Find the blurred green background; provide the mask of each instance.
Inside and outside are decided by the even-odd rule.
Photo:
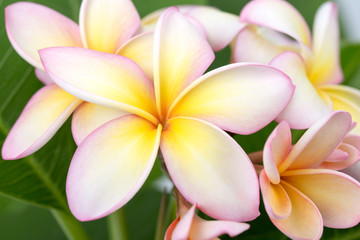
[[[52,215],[50,208],[67,211],[65,193],[65,181],[67,169],[75,146],[71,137],[69,121],[65,125],[47,145],[41,150],[27,158],[16,161],[8,161],[0,160],[0,239],[8,239],[12,240],[23,239],[67,239]],[[4,23],[4,8],[8,5],[17,1],[11,0],[0,0],[0,141],[3,142],[8,132],[28,100],[42,85],[35,77],[33,68],[24,61],[12,48],[7,38]],[[139,240],[154,239],[156,223],[160,204],[161,192],[155,189],[153,182],[162,174],[158,162],[154,168],[149,178],[138,194],[124,207],[130,239]],[[133,0],[142,17],[155,10],[172,5],[187,4],[199,4],[216,6],[221,9],[238,15],[241,9],[248,1],[234,0]],[[360,46],[355,40],[350,41],[342,31],[342,63],[345,75],[345,84],[360,88]],[[262,215],[251,223],[251,229],[234,239],[288,239],[273,227],[262,207]],[[235,138],[247,152],[261,150],[266,139],[276,124],[273,123],[258,133],[248,136],[235,136]],[[77,21],[81,0],[34,0],[33,2],[44,4]],[[105,217],[97,221],[82,223],[92,240],[107,239],[107,221]],[[292,0],[291,2],[303,15],[311,26],[316,10],[323,1],[319,0],[308,1],[298,0]],[[360,239],[360,227],[345,230],[325,229],[323,239],[340,239],[345,240]],[[228,64],[231,51],[227,48],[216,54],[217,58],[211,68]],[[360,31],[359,28],[351,31]]]

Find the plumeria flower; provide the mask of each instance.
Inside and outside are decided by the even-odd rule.
[[[38,150],[53,136],[75,109],[72,124],[72,130],[75,141],[78,145],[91,131],[111,119],[127,114],[126,112],[103,107],[85,102],[69,94],[56,85],[44,71],[38,53],[39,49],[55,46],[66,46],[83,47],[105,52],[120,54],[130,58],[139,64],[150,77],[152,77],[152,47],[153,37],[151,33],[141,35],[129,40],[137,30],[140,24],[140,18],[135,8],[130,0],[111,0],[107,1],[95,0],[83,0],[80,12],[80,27],[68,18],[49,8],[38,4],[26,2],[20,2],[10,5],[5,9],[6,27],[9,39],[14,48],[25,60],[36,68],[35,72],[39,79],[47,85],[36,92],[30,100],[14,125],[4,143],[1,156],[5,159],[16,159],[24,157]]]
[[[197,27],[203,32],[213,50],[216,52],[221,50],[227,46],[235,37],[239,32],[246,24],[239,21],[237,16],[233,14],[222,11],[214,7],[209,6],[193,5],[183,5],[178,7],[180,12],[185,16]],[[153,31],[160,16],[166,9],[160,9],[145,16],[141,21],[141,32]]]
[[[177,213],[178,217],[171,223],[166,232],[164,240],[210,240],[219,239],[217,237],[223,234],[227,234],[232,237],[234,237],[245,231],[249,229],[249,225],[245,223],[241,223],[229,221],[217,220],[207,221],[203,219],[196,215],[197,204],[192,206],[184,199],[180,195],[180,199],[177,199],[178,203]]]
[[[339,85],[344,79],[339,61],[339,38],[338,11],[335,3],[327,2],[320,6],[315,17],[312,36],[306,22],[297,10],[286,1],[278,0],[254,0],[247,4],[243,9],[240,15],[240,20],[252,24],[240,32],[234,52],[233,60],[237,62],[246,61],[254,61],[267,63],[271,60],[271,65],[283,71],[289,75],[296,87],[293,98],[286,109],[278,116],[277,121],[286,120],[291,128],[302,129],[307,128],[324,116],[335,110],[344,110],[350,112],[355,122],[360,122],[360,91],[347,86]],[[360,134],[360,124],[351,131],[355,134]],[[287,36],[295,40],[290,40]]]
[[[264,169],[260,174],[260,185],[265,208],[271,220],[277,228],[292,239],[318,239],[322,236],[323,226],[334,228],[347,228],[357,225],[360,220],[360,183],[346,174],[333,170],[319,168],[329,156],[336,158],[334,152],[352,127],[351,114],[341,111],[335,111],[322,119],[309,128],[297,143],[291,149],[291,134],[289,126],[286,122],[281,122],[270,135],[264,147],[263,158]]]
[[[154,82],[150,81],[139,67],[127,58],[80,48],[51,48],[40,50],[40,55],[45,68],[57,84],[70,93],[84,100],[116,109],[124,110],[133,114],[115,119],[101,126],[88,136],[79,146],[72,160],[67,179],[67,193],[70,209],[79,220],[90,220],[102,217],[121,207],[138,191],[150,172],[160,147],[168,172],[179,191],[191,204],[197,202],[200,209],[213,218],[240,221],[252,220],[258,215],[258,185],[255,171],[249,159],[242,149],[224,130],[242,134],[248,134],[258,131],[275,118],[282,110],[291,98],[294,88],[289,78],[281,72],[269,66],[245,63],[225,66],[202,75],[214,58],[214,54],[202,33],[175,8],[170,8],[161,15],[154,33]]]

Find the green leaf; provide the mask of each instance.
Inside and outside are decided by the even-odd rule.
[[[343,70],[344,76],[344,84],[360,89],[360,80],[359,82],[360,76],[360,43],[354,44],[356,43],[347,43],[349,44],[344,43],[342,46],[341,53],[341,65]]]
[[[68,209],[65,194],[65,181],[68,167],[74,151],[75,146],[71,135],[69,121],[45,147],[36,153],[29,156],[23,159],[12,161],[8,161],[0,160],[0,194],[25,201],[29,203],[44,207],[66,210]],[[1,90],[0,97],[0,142],[2,143],[17,118],[25,105],[30,98],[42,85],[37,79],[34,74],[34,68],[24,61],[13,49],[6,36],[5,27],[0,27],[0,71],[1,79],[0,86]],[[74,11],[78,12],[80,1],[69,0],[67,1],[60,0],[52,1],[40,0],[35,2],[45,4],[70,17],[74,17]],[[0,3],[0,7],[2,8],[16,1],[7,0]],[[4,11],[0,12],[0,20],[1,26],[4,26]]]

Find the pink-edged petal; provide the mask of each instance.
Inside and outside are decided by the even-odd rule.
[[[311,46],[311,36],[310,31],[304,19],[300,14],[291,4],[286,1],[272,0],[256,0],[248,3],[242,10],[240,14],[240,21],[251,23],[261,26],[270,28],[279,31],[288,35],[299,41],[303,42],[306,46]]]
[[[139,66],[129,59],[119,55],[103,53],[88,49],[59,47],[60,48],[52,48],[44,49],[39,51],[44,67],[48,73],[57,84],[70,93],[86,101],[105,106],[119,109],[142,116],[155,123],[156,108],[154,94],[153,86]]]
[[[289,153],[291,148],[291,133],[289,125],[285,122],[281,122],[273,131],[267,140],[264,147],[263,156],[263,163],[266,174],[269,179],[271,183],[276,184],[280,183],[280,176],[277,167],[285,160]]]
[[[151,170],[157,155],[161,133],[161,125],[156,126],[144,119],[134,115],[131,115],[118,118],[105,124],[97,129],[82,142],[73,157],[69,170],[66,185],[66,190],[70,209],[76,218],[82,221],[94,220],[100,218],[109,214],[121,207],[132,198],[143,184]]]
[[[353,146],[358,150],[360,151],[360,136],[358,135],[349,134],[344,138],[343,143],[346,143]]]
[[[36,76],[43,84],[48,85],[54,83],[50,76],[43,70],[41,69],[35,68],[35,74]]]
[[[290,102],[281,114],[277,117],[277,121],[282,121],[284,120],[288,122],[291,128],[300,129],[308,128],[318,120],[331,112],[332,108],[319,94],[306,75],[306,67],[301,57],[297,54],[293,52],[285,52],[271,61],[270,65],[286,73],[291,78],[294,85],[296,86],[294,94]]]
[[[312,68],[309,77],[314,84],[339,84],[343,79],[343,75],[340,63],[340,39],[338,19],[338,12],[337,5],[333,2],[327,2],[322,4],[318,10],[315,17],[313,29],[313,48],[314,59]]]
[[[229,45],[231,41],[235,38],[236,34],[245,26],[245,23],[241,23],[236,15],[228,13],[212,7],[204,6],[198,6],[189,9],[186,13],[186,16],[190,16],[194,18],[204,29],[206,33],[207,38],[210,45],[214,51],[219,51]],[[226,29],[226,31],[223,30]]]
[[[336,111],[321,119],[309,128],[294,146],[285,161],[282,162],[278,168],[280,173],[288,169],[297,169],[314,168],[320,165],[335,149],[339,145],[350,129],[351,125],[351,117],[349,113],[341,111]]]
[[[158,110],[160,115],[165,115],[174,100],[184,88],[203,74],[214,58],[214,54],[202,33],[184,16],[177,9],[173,7],[166,10],[161,16],[155,29],[154,44],[154,84]]]
[[[260,186],[264,204],[266,211],[270,218],[275,219],[282,219],[286,218],[291,214],[292,208],[291,202],[289,197],[284,189],[281,184],[272,184],[269,179],[265,171],[262,171],[260,175]]]
[[[5,24],[9,40],[16,51],[28,62],[32,65],[37,68],[43,69],[38,53],[38,50],[44,48],[58,46],[82,46],[79,28],[72,20],[51,9],[39,4],[27,2],[20,2],[12,4],[5,8]]]
[[[318,168],[323,168],[335,170],[341,170],[349,167],[353,165],[360,160],[360,154],[359,150],[349,144],[343,143],[337,148],[340,150],[345,153],[348,157],[341,161],[335,161],[329,162],[327,157],[326,160],[321,164],[320,164]]]
[[[322,91],[329,96],[332,102],[334,110],[343,110],[348,112],[351,114],[353,121],[358,123],[352,131],[353,135],[354,134],[360,135],[360,90],[348,86],[340,85],[324,85],[317,87]]]
[[[184,215],[180,217],[180,221],[178,223],[172,233],[171,240],[188,240],[190,235],[190,231],[192,227],[192,224],[194,219],[196,207],[196,204],[194,204]]]
[[[271,219],[275,226],[286,235],[292,239],[308,239],[315,240],[320,239],[323,231],[323,224],[322,217],[319,211],[313,202],[305,195],[300,191],[291,185],[282,180],[281,184],[287,193],[290,199],[292,206],[292,210],[290,216],[284,219]]]
[[[249,25],[242,29],[238,35],[236,41],[235,46],[232,53],[232,58],[234,62],[257,62],[267,64],[275,57],[280,54],[286,51],[293,51],[298,52],[300,51],[299,47],[296,42],[291,40],[282,34],[267,28],[258,27],[253,25]]]
[[[173,240],[172,238],[172,234],[176,226],[180,220],[180,216],[178,217],[170,224],[165,233],[164,240]]]
[[[345,151],[342,150],[338,148],[336,149],[327,157],[326,158],[324,161],[329,162],[338,162],[345,161],[347,158],[348,160],[349,154]]]
[[[200,210],[212,217],[218,219],[240,221],[252,220],[258,216],[259,193],[256,173],[248,157],[237,143],[233,139],[220,129],[204,121],[188,118],[174,118],[167,121],[167,125],[162,134],[161,149],[169,173],[174,183],[183,196],[191,203],[197,202]]]
[[[153,42],[154,38],[153,33],[144,33],[138,35],[131,39],[122,46],[117,52],[117,54],[127,57],[134,61],[134,62],[140,66],[150,80],[153,80]]]
[[[265,126],[275,118],[284,108],[288,103],[292,95],[294,88],[291,82],[287,76],[278,70],[268,66],[259,64],[240,63],[236,63],[219,68],[209,72],[194,82],[186,89],[181,94],[176,101],[171,116],[186,116],[203,119],[216,125],[225,130],[242,134],[250,134],[259,130]]]
[[[2,158],[8,160],[22,158],[35,152],[48,142],[51,138],[67,119],[73,111],[82,101],[69,94],[60,88],[55,84],[51,84],[40,89],[29,101],[21,114],[9,133],[2,147]]]
[[[321,169],[305,169],[303,170],[297,170],[285,172],[282,178],[310,198],[318,208],[323,218],[324,226],[335,228],[348,228],[357,225],[360,221],[360,183],[354,179],[343,173],[331,170]]]
[[[211,240],[218,239],[217,237],[222,236],[220,235],[226,234],[232,237],[234,237],[245,231],[249,229],[250,225],[249,224],[230,221],[214,220],[210,221],[206,221],[195,215],[190,233],[190,240]]]
[[[109,0],[105,1],[99,0],[83,0],[81,7],[79,20],[80,22],[81,37],[88,48],[109,53],[113,53],[135,33],[140,24],[140,18],[136,9],[131,0]]]
[[[105,123],[116,118],[126,115],[130,113],[117,109],[105,107],[88,102],[84,102],[75,110],[73,115],[72,122],[72,133],[76,144],[78,145],[90,134],[96,129]]]

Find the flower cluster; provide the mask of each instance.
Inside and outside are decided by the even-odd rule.
[[[131,0],[83,0],[78,25],[66,17],[42,5],[26,2],[15,3],[7,7],[5,13],[7,34],[15,50],[29,63],[34,66],[37,77],[45,84],[29,101],[4,142],[2,149],[2,157],[9,160],[22,158],[35,152],[47,143],[72,113],[72,133],[77,146],[67,175],[66,190],[70,210],[78,220],[87,221],[104,217],[125,205],[139,190],[148,176],[157,158],[164,163],[164,170],[174,183],[178,207],[178,217],[169,227],[164,239],[212,239],[224,233],[234,236],[248,229],[249,225],[242,222],[253,220],[259,215],[260,187],[267,213],[276,227],[289,237],[296,239],[320,239],[323,227],[348,228],[357,225],[360,220],[360,186],[357,162],[360,158],[360,127],[354,123],[360,121],[360,91],[340,84],[343,76],[339,61],[339,35],[336,4],[330,2],[323,4],[316,14],[312,36],[304,18],[288,2],[280,0],[253,0],[244,7],[239,17],[208,6],[190,6],[172,7],[154,12],[141,20]],[[275,119],[279,123],[265,144],[258,178],[250,158],[239,145],[227,132],[246,135],[259,131]],[[214,52],[222,49],[232,42],[232,64],[206,72],[215,57]],[[292,147],[290,129],[308,129],[299,141]],[[196,207],[215,221],[206,221],[195,215]]]

